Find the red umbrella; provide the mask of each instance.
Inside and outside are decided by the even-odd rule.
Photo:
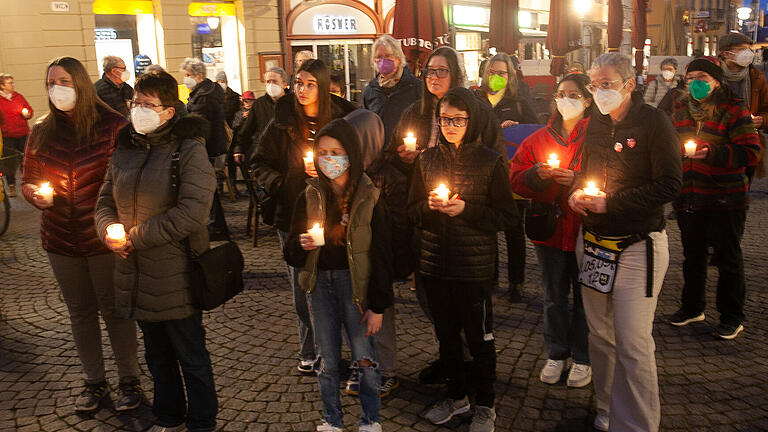
[[[622,0],[609,0],[608,27],[607,25],[608,52],[617,52],[622,41],[623,33],[623,9]]]
[[[490,46],[495,47],[498,52],[504,52],[510,54],[514,54],[517,49],[521,35],[518,24],[519,0],[491,0],[490,33]]]
[[[551,1],[550,6],[549,22],[546,45],[552,56],[550,68],[550,74],[556,76],[564,75],[565,55],[569,52],[581,46],[581,21],[576,17],[569,1],[559,0],[561,1]]]
[[[396,0],[393,28],[393,37],[400,40],[407,61],[411,69],[416,72],[418,68],[435,48],[444,45],[449,45],[450,41],[446,19],[443,0]]]
[[[644,47],[647,34],[646,16],[647,0],[633,0],[632,27],[632,42],[633,46],[636,50],[635,55],[635,63],[636,75],[642,75],[644,56]]]

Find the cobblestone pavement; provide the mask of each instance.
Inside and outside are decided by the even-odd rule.
[[[711,267],[706,321],[680,329],[664,324],[661,318],[677,309],[682,283],[680,234],[674,222],[669,224],[671,262],[658,307],[655,329],[662,409],[662,429],[666,431],[768,431],[768,329],[764,312],[768,307],[766,240],[768,225],[768,181],[756,185],[743,244],[748,292],[746,330],[734,341],[715,340],[710,333],[717,320],[713,295],[716,272]],[[153,423],[148,404],[128,415],[117,415],[110,400],[92,415],[75,415],[72,398],[79,392],[82,374],[71,336],[67,312],[39,241],[39,214],[19,198],[14,198],[11,226],[0,242],[0,431],[143,430]],[[245,202],[230,203],[225,199],[229,220],[245,254],[247,266],[247,290],[225,306],[205,315],[208,345],[211,352],[219,397],[218,428],[227,431],[312,431],[320,418],[321,405],[314,377],[300,376],[296,370],[298,338],[291,298],[275,234],[268,226],[260,228],[259,248],[252,248],[244,235]],[[539,383],[538,372],[545,362],[540,277],[533,250],[529,243],[524,303],[511,305],[504,297],[505,283],[497,290],[495,301],[495,333],[498,352],[497,407],[499,431],[590,431],[595,405],[592,385],[582,389],[567,388],[563,382],[552,386]],[[468,431],[468,419],[455,419],[445,427],[436,428],[420,417],[425,407],[441,395],[440,388],[420,386],[415,382],[419,370],[437,356],[428,321],[422,316],[413,293],[403,284],[396,286],[397,326],[402,386],[383,402],[381,411],[386,431]],[[346,424],[351,427],[361,411],[355,398],[343,395]],[[103,335],[109,382],[116,386],[115,368],[105,331]],[[151,382],[142,357],[142,382],[151,401]]]

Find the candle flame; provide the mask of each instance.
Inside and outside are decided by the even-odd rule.
[[[413,134],[412,132],[408,132],[407,134],[407,138],[413,138]]]
[[[595,188],[596,186],[595,182],[593,181],[589,181],[587,185],[588,188]]]
[[[38,190],[42,193],[46,193],[52,191],[52,189],[49,182],[43,182]]]
[[[318,231],[322,228],[319,227],[319,223],[315,223],[312,228],[313,231]]]
[[[557,154],[553,153],[551,155],[550,153],[549,159],[552,160],[557,160]]]
[[[306,157],[310,159],[313,159],[313,152],[311,151],[309,151],[306,153]]]

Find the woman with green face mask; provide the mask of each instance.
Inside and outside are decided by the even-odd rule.
[[[745,293],[743,258],[740,243],[744,230],[748,202],[748,181],[746,170],[757,165],[760,150],[759,139],[751,115],[728,86],[723,84],[724,73],[719,61],[711,57],[703,57],[692,60],[687,69],[688,94],[679,101],[673,114],[673,122],[679,136],[683,165],[682,192],[673,204],[677,212],[684,254],[683,270],[684,282],[680,309],[666,320],[671,324],[678,327],[705,320],[705,293],[709,244],[714,247],[718,270],[717,303],[720,324],[714,329],[714,335],[722,339],[733,339],[743,330]]]

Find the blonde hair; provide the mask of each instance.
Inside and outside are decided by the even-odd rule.
[[[376,49],[380,46],[384,47],[385,51],[397,58],[399,61],[401,69],[406,63],[406,59],[401,46],[400,42],[391,36],[386,34],[378,38],[373,44],[372,48],[372,52],[375,53]],[[373,55],[370,59],[375,67],[376,61]]]

